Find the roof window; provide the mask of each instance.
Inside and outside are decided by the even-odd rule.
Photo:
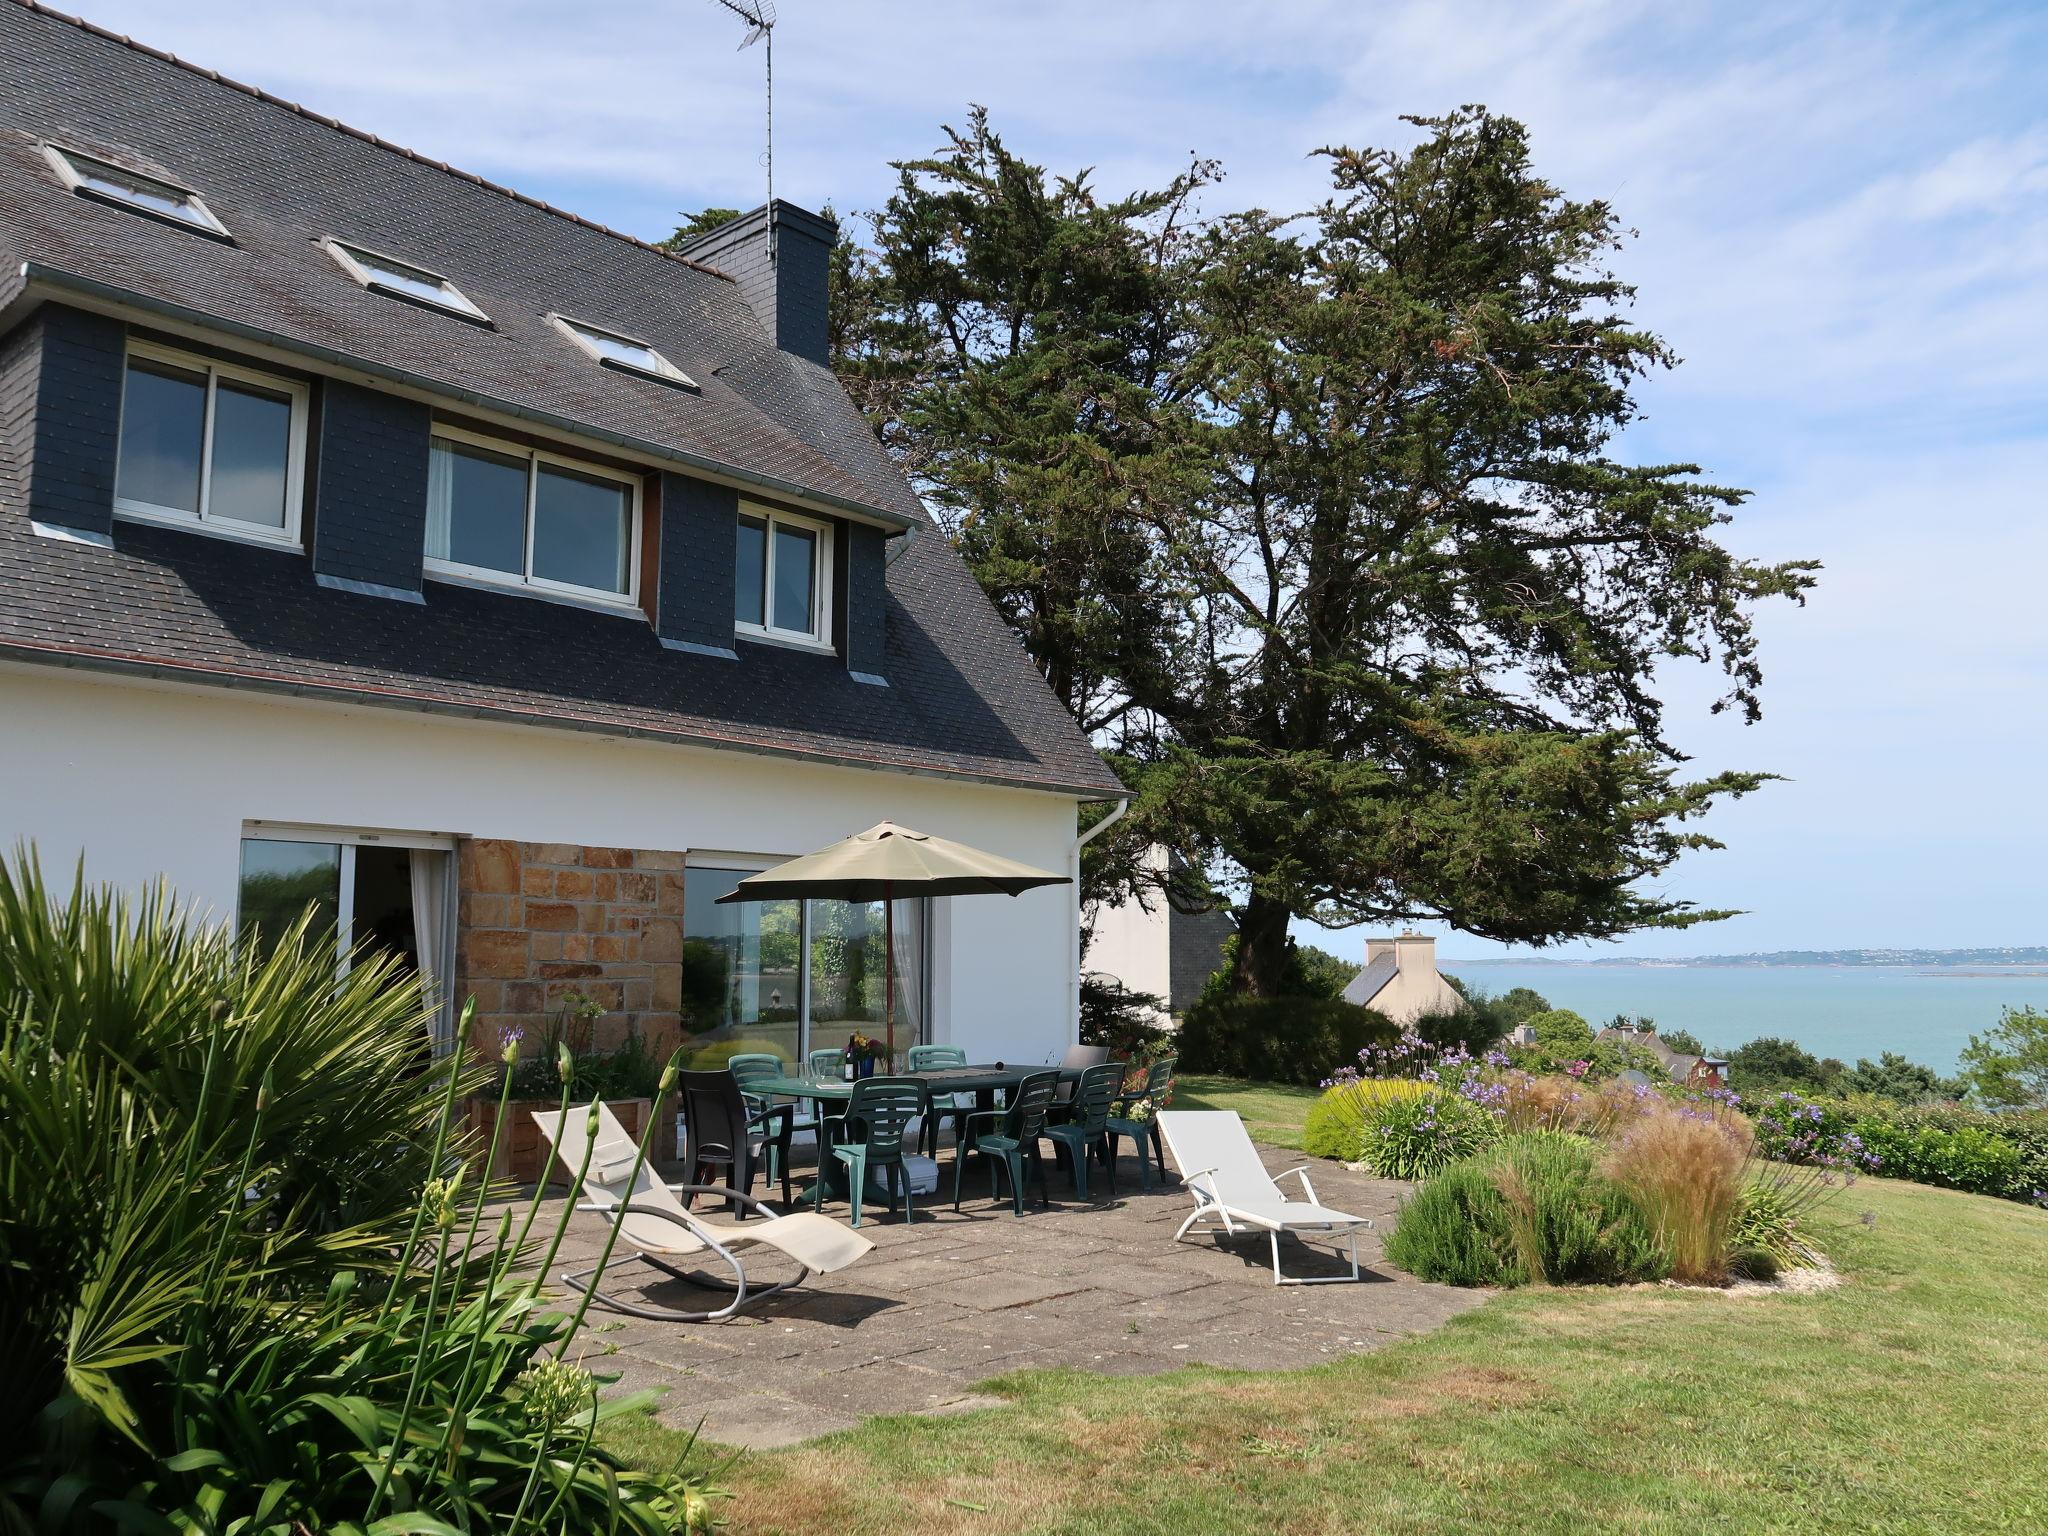
[[[490,323],[488,315],[449,280],[431,271],[350,243],[330,239],[323,242],[330,255],[353,278],[367,288],[434,307],[476,322]]]
[[[648,343],[558,314],[550,314],[547,319],[557,329],[601,365],[641,375],[693,390],[697,388],[696,382]]]
[[[167,181],[67,148],[47,143],[43,147],[45,155],[63,183],[74,192],[227,239],[229,233],[196,192]]]

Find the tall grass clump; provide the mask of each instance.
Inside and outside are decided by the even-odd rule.
[[[1487,1152],[1454,1165],[1428,1182],[1404,1205],[1386,1248],[1388,1259],[1421,1278],[1456,1285],[1514,1287],[1533,1284],[1617,1283],[1662,1277],[1668,1267],[1653,1230],[1640,1211],[1598,1172],[1596,1146],[1582,1138],[1553,1131],[1512,1135]]]
[[[592,1441],[599,1422],[649,1399],[597,1400],[600,1380],[580,1365],[576,1318],[549,1311],[522,1259],[535,1244],[539,1195],[485,1228],[486,1181],[473,1177],[453,1126],[454,1103],[484,1075],[429,1049],[430,1003],[419,983],[367,954],[337,980],[331,939],[297,923],[266,953],[242,944],[160,890],[134,899],[75,882],[60,896],[25,852],[0,870],[0,1385],[0,1531],[55,1536],[111,1531],[297,1536],[309,1533],[608,1530],[663,1536],[708,1522],[701,1478],[628,1471]]]
[[[1608,1144],[1601,1170],[1649,1221],[1674,1278],[1684,1283],[1719,1285],[1729,1280],[1733,1256],[1731,1240],[1743,1207],[1752,1144],[1747,1122],[1732,1112],[1683,1109],[1641,1116]]]

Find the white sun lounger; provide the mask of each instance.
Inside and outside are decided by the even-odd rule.
[[[583,1179],[584,1202],[577,1209],[599,1213],[622,1225],[611,1267],[638,1259],[686,1283],[729,1294],[731,1299],[722,1307],[697,1313],[624,1301],[593,1288],[594,1268],[561,1273],[560,1282],[621,1313],[662,1321],[718,1321],[734,1315],[744,1304],[791,1289],[815,1271],[829,1274],[869,1253],[874,1244],[841,1222],[817,1213],[778,1215],[767,1204],[725,1186],[664,1185],[645,1164],[634,1178],[638,1149],[608,1108],[600,1104],[597,1142]],[[534,1112],[533,1119],[573,1177],[583,1166],[589,1111],[576,1106],[564,1116],[559,1112]],[[752,1288],[737,1250],[751,1246],[771,1247],[797,1263],[795,1277],[760,1289]],[[736,1200],[768,1219],[744,1226],[708,1221],[684,1208],[677,1192]],[[713,1254],[733,1269],[733,1281],[701,1277],[674,1260],[701,1261]]]
[[[1270,1238],[1274,1284],[1337,1283],[1361,1279],[1356,1251],[1356,1233],[1374,1226],[1371,1220],[1321,1206],[1303,1164],[1278,1176],[1298,1178],[1307,1201],[1286,1199],[1274,1176],[1268,1174],[1237,1112],[1165,1110],[1158,1113],[1158,1128],[1197,1206],[1174,1235],[1178,1242],[1198,1220],[1220,1220],[1224,1232],[1265,1231]],[[1348,1245],[1349,1275],[1286,1277],[1281,1272],[1278,1239],[1282,1233],[1343,1238]]]

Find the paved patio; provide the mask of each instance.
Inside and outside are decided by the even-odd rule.
[[[1117,1200],[1082,1203],[1058,1170],[1049,1170],[1052,1209],[1030,1206],[1022,1219],[988,1199],[986,1175],[972,1165],[961,1214],[935,1197],[913,1226],[872,1207],[860,1230],[878,1245],[864,1260],[714,1325],[652,1323],[593,1308],[586,1342],[617,1352],[592,1367],[622,1374],[619,1389],[667,1388],[656,1413],[666,1423],[729,1444],[760,1448],[796,1443],[883,1413],[957,1414],[1000,1401],[975,1389],[990,1377],[1025,1368],[1066,1366],[1113,1375],[1146,1375],[1197,1363],[1261,1371],[1307,1367],[1432,1328],[1484,1300],[1485,1294],[1419,1282],[1381,1262],[1378,1238],[1362,1235],[1358,1250],[1369,1277],[1357,1285],[1274,1287],[1264,1238],[1172,1237],[1191,1204],[1172,1175],[1143,1195],[1128,1156]],[[1311,1174],[1326,1204],[1375,1218],[1383,1230],[1408,1186],[1317,1163]],[[619,1275],[621,1293],[668,1306],[702,1306],[704,1293],[631,1262]],[[574,1216],[557,1269],[594,1263],[605,1232],[599,1217]],[[1288,1274],[1342,1272],[1329,1247],[1282,1242]],[[776,1279],[790,1272],[773,1253],[751,1248],[747,1261]],[[1260,1149],[1275,1172],[1302,1161],[1293,1152]],[[950,1152],[941,1158],[941,1189],[950,1193]]]

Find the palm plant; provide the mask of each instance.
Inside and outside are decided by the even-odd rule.
[[[524,1258],[541,1198],[482,1233],[487,1183],[462,1177],[471,1153],[451,1128],[455,1099],[485,1075],[428,1049],[429,999],[388,961],[362,957],[337,979],[332,945],[301,921],[263,954],[158,890],[134,899],[74,882],[61,898],[26,851],[0,867],[0,1382],[0,1530],[24,1533],[118,1529],[229,1532],[515,1530],[527,1522],[656,1533],[691,1528],[705,1517],[699,1481],[625,1473],[590,1442],[599,1419],[646,1403],[646,1397],[598,1403],[594,1379],[562,1359],[581,1321],[548,1310]]]

